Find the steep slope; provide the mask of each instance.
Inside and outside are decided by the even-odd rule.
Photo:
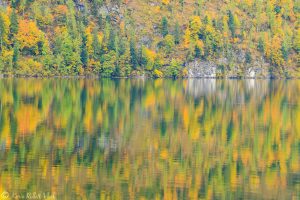
[[[97,1],[83,0],[21,0],[7,1],[1,0],[0,5],[0,36],[1,46],[0,69],[4,74],[37,75],[78,75],[127,76],[145,74],[156,77],[169,76],[175,77],[182,76],[229,76],[233,77],[248,76],[282,76],[286,77],[299,76],[300,42],[299,15],[300,7],[299,1],[289,0],[229,0],[225,1],[209,0],[167,0],[157,1],[133,0]],[[203,67],[206,73],[201,72]]]

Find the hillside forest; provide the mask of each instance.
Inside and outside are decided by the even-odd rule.
[[[137,76],[166,77],[188,77],[191,63],[204,63],[216,66],[218,76],[223,77],[228,75],[243,76],[248,69],[254,68],[266,71],[268,75],[287,77],[300,76],[300,28],[299,24],[300,10],[300,1],[290,0],[123,0],[0,0],[0,75],[52,76],[74,76],[129,77]]]

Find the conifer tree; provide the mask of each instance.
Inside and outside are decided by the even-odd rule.
[[[116,50],[115,39],[115,34],[113,29],[111,27],[109,34],[108,49],[111,50]]]
[[[4,28],[5,24],[4,26],[4,21],[1,15],[0,16],[0,52],[2,52],[4,44],[4,40],[5,32],[4,33],[5,26]]]
[[[177,21],[175,25],[174,34],[175,44],[179,44],[181,39],[180,30],[179,24]]]
[[[10,21],[11,21],[10,26],[10,31],[11,37],[10,35],[11,39],[16,33],[17,35],[18,29],[18,18],[16,13],[14,9],[12,13],[11,12]]]
[[[18,42],[14,42],[13,55],[13,59],[12,60],[14,69],[15,67],[16,69],[18,58],[19,60],[19,46]]]
[[[83,34],[82,39],[81,50],[81,55],[80,53],[81,58],[81,61],[84,67],[87,67],[88,61],[88,57],[87,44],[86,46],[87,42],[87,38],[85,34]]]
[[[93,54],[93,58],[97,60],[98,59],[100,59],[101,53],[101,47],[98,37],[98,32],[96,28],[93,31],[93,37],[92,46],[94,51]]]
[[[235,28],[234,17],[231,11],[229,9],[228,14],[228,26],[231,32],[233,38],[234,36],[235,38]]]
[[[162,18],[161,25],[161,29],[162,33],[161,31],[163,37],[164,37],[169,34],[167,33],[169,32],[168,29],[168,22],[166,17],[165,16]]]
[[[138,62],[136,50],[135,44],[133,39],[131,39],[130,42],[130,57],[131,63],[133,67],[133,69],[136,69],[138,64]]]

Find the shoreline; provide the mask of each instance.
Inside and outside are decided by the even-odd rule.
[[[58,76],[60,75],[50,76],[30,75],[6,75],[0,74],[0,79],[16,78],[27,79],[78,79],[149,79],[155,80],[160,79],[171,79],[175,80],[179,79],[206,79],[227,80],[300,80],[300,77],[278,77],[274,76],[270,77],[229,77],[223,76],[213,77],[179,77],[175,78],[171,77],[161,77],[157,78],[149,76],[139,76],[119,77],[103,77],[99,76],[83,75],[70,75]]]

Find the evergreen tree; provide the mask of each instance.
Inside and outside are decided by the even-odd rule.
[[[233,38],[235,35],[235,27],[236,29],[234,21],[234,17],[231,11],[229,9],[228,14],[228,26],[231,32]]]
[[[168,74],[158,66],[168,66],[172,57],[182,58],[181,63],[192,61],[196,58],[207,59],[213,62],[220,56],[229,58],[229,65],[234,65],[237,60],[233,59],[236,53],[234,50],[242,48],[245,52],[245,62],[252,62],[251,54],[257,58],[262,55],[271,66],[286,66],[292,73],[300,58],[300,30],[297,25],[298,7],[294,0],[289,0],[285,3],[273,1],[258,1],[248,0],[241,2],[232,2],[228,4],[221,2],[217,5],[213,5],[208,1],[196,0],[192,3],[185,3],[185,0],[179,0],[178,4],[173,3],[169,0],[163,0],[160,9],[150,9],[140,15],[131,14],[132,5],[126,0],[121,4],[121,0],[113,0],[109,2],[102,0],[87,1],[77,0],[36,1],[32,0],[2,0],[4,6],[0,7],[0,58],[2,66],[15,66],[17,62],[20,66],[19,73],[22,69],[21,63],[25,63],[26,69],[30,70],[23,73],[30,73],[50,69],[52,73],[71,74],[83,72],[81,66],[87,67],[84,73],[100,72],[101,64],[109,65],[115,63],[113,73],[104,73],[113,75],[126,76],[131,69],[136,69],[140,66],[150,70],[157,69],[163,74]],[[133,37],[128,35],[134,35],[133,31],[141,30],[136,25],[144,23],[143,19],[138,20],[137,16],[143,16],[148,20],[153,15],[160,15],[159,28],[151,32],[153,27],[157,25],[155,20],[149,20],[149,26],[144,26],[143,30]],[[100,8],[105,6],[108,13],[102,16]],[[179,12],[187,17],[183,20],[178,19]],[[209,12],[203,13],[203,9],[209,7]],[[144,4],[140,9],[148,9]],[[188,12],[183,13],[183,6]],[[30,68],[40,68],[34,71]],[[119,6],[116,10],[114,6]],[[36,67],[40,65],[44,67]]]
[[[20,2],[20,0],[12,0],[11,4],[14,9],[16,9]]]
[[[166,37],[164,36],[168,35],[168,22],[166,17],[163,17],[161,23],[161,29],[162,33],[161,31],[163,37]]]
[[[196,44],[195,49],[195,58],[200,58],[201,56],[201,50]]]
[[[179,44],[181,40],[181,37],[179,23],[177,22],[176,21],[174,33],[175,44]]]
[[[13,53],[13,57],[12,61],[13,63],[13,67],[16,68],[18,59],[19,59],[19,46],[18,42],[15,42],[14,44]]]
[[[3,40],[5,32],[4,34],[4,27],[5,29],[4,25],[4,21],[1,15],[0,16],[0,53],[3,49]]]
[[[132,65],[134,69],[136,69],[138,65],[138,60],[136,50],[135,44],[133,39],[131,39],[130,42],[130,60]]]
[[[98,59],[100,59],[101,51],[101,47],[98,37],[98,32],[96,28],[93,31],[93,39],[92,43],[93,51],[93,58],[97,60]]]
[[[179,0],[180,6],[181,4],[181,9],[183,10],[184,5],[185,1],[183,0]]]
[[[289,60],[288,59],[289,53],[289,49],[288,45],[286,41],[283,41],[282,44],[281,49],[282,55],[285,61]]]
[[[116,50],[115,39],[115,34],[113,29],[111,27],[109,35],[108,48],[110,50]]]
[[[130,50],[128,42],[123,42],[122,45],[124,45],[124,48],[122,47],[123,50],[122,51],[124,50],[125,51],[121,53],[123,54],[119,57],[118,70],[117,76],[126,76],[130,75],[131,69],[131,63]]]
[[[83,34],[82,38],[81,51],[81,55],[80,53],[81,59],[81,61],[84,67],[86,67],[88,63],[88,58],[87,43],[87,39],[86,35]]]
[[[11,22],[10,27],[11,39],[16,33],[17,35],[18,29],[18,18],[16,13],[14,9],[12,13],[11,12],[10,20]]]
[[[58,60],[59,59],[63,58],[63,63],[59,63],[59,65],[58,72],[62,74],[70,74],[77,73],[78,69],[78,68],[81,64],[80,45],[80,41],[76,39],[72,38],[67,30],[63,30],[57,34],[55,44],[54,53]]]
[[[264,43],[262,39],[263,38],[259,38],[258,43],[258,49],[262,54],[264,51]]]
[[[166,52],[167,53],[171,53],[171,52],[173,49],[175,45],[175,40],[173,36],[171,35],[167,35],[164,39],[164,44]]]
[[[101,66],[101,70],[100,72],[101,76],[106,77],[111,77],[115,70],[117,60],[116,53],[116,52],[112,50],[108,53],[103,55],[101,59],[102,64]]]
[[[250,52],[248,50],[245,55],[245,62],[249,64],[250,63],[252,62],[252,57]]]

